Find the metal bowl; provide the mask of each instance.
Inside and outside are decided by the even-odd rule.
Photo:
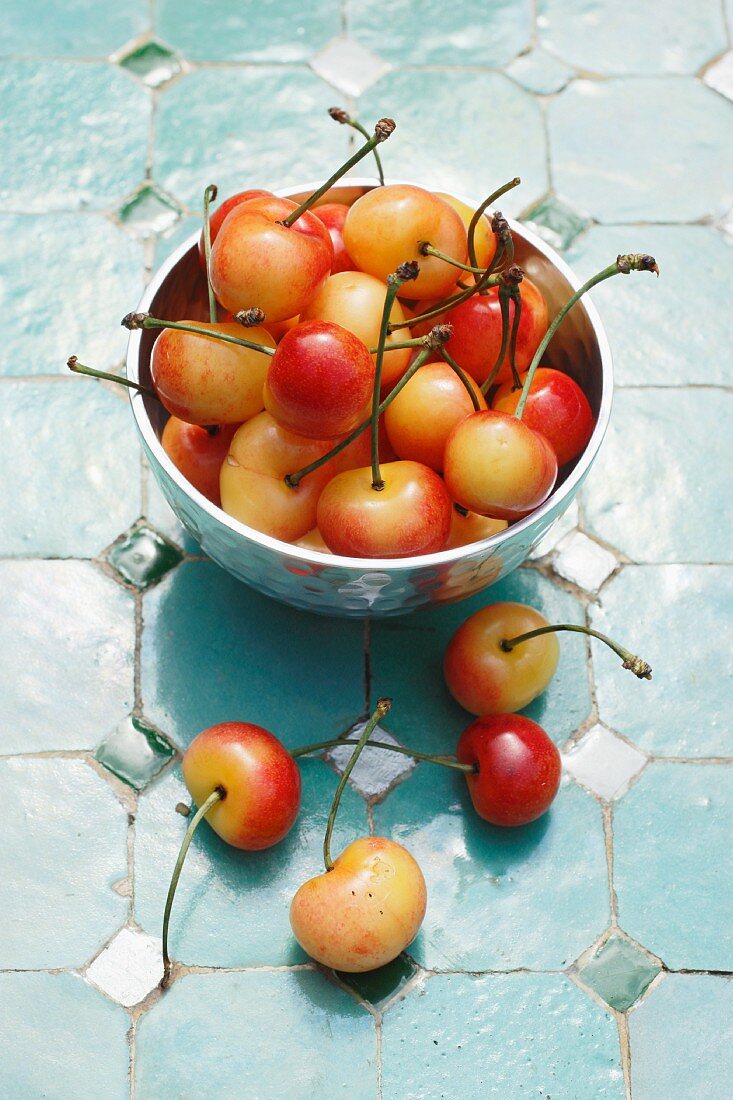
[[[551,526],[570,505],[596,457],[609,420],[612,392],[612,364],[608,341],[594,306],[585,298],[569,313],[549,347],[546,361],[573,377],[585,391],[597,422],[591,438],[581,458],[561,470],[554,492],[540,508],[498,535],[470,545],[433,554],[399,559],[358,559],[320,553],[281,542],[238,522],[206,499],[185,480],[163,450],[160,440],[167,413],[157,401],[130,390],[132,409],[150,467],[172,509],[206,554],[237,578],[269,596],[299,608],[326,615],[352,617],[397,615],[412,609],[462,599],[494,583],[520,565]],[[151,281],[138,308],[160,318],[208,320],[206,288],[197,257],[197,233],[171,255]],[[566,263],[534,233],[511,219],[517,262],[543,290],[552,317],[580,283]],[[131,333],[127,363],[128,378],[150,385],[150,355],[156,333],[148,330]],[[328,201],[351,201],[376,185],[376,180],[349,178],[347,183],[330,191]],[[316,189],[317,183],[279,190],[277,194],[299,200]],[[474,208],[477,201],[458,195]]]

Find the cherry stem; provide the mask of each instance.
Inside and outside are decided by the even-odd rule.
[[[427,359],[449,336],[445,331],[450,329],[449,325],[436,326],[427,337],[422,338],[423,350],[417,357],[379,406],[379,416],[388,407]],[[303,478],[329,461],[344,450],[372,424],[372,417],[364,421],[326,454],[295,473],[287,474],[284,479],[289,488],[296,489]]]
[[[184,862],[194,834],[199,824],[214,804],[226,796],[222,787],[216,787],[192,817],[187,827],[173,872],[166,900],[163,922],[162,944],[164,971],[160,984],[161,988],[165,989],[169,983],[171,972],[171,962],[168,950],[168,934],[171,911],[178,883]]]
[[[275,354],[275,349],[244,339],[188,322],[175,322],[158,319],[144,313],[131,313],[124,317],[121,324],[130,330],[145,329],[156,329],[169,328],[191,333],[212,339],[248,348],[271,357]]]
[[[518,286],[511,286],[509,293],[509,297],[514,303],[514,310],[509,347],[509,357],[510,367],[512,374],[514,390],[521,388],[521,382],[516,364],[516,346],[522,307],[521,292]]]
[[[458,364],[450,355],[445,347],[441,347],[440,352],[444,360],[450,368],[454,371],[465,387],[472,401],[474,411],[479,411],[480,407],[479,401],[475,389],[467,375]]]
[[[483,290],[501,284],[502,274],[493,275],[493,272],[501,257],[502,251],[498,249],[491,266],[485,270],[480,278],[475,284],[459,294],[453,295],[436,304],[432,309],[402,322],[390,324],[389,329],[390,334],[399,328],[412,327],[424,321],[436,317],[459,304]]]
[[[217,316],[216,301],[211,282],[210,271],[211,240],[210,223],[210,203],[216,199],[218,192],[216,185],[210,183],[204,191],[203,204],[203,231],[206,275],[209,305],[210,320],[213,325],[217,322]]]
[[[329,115],[336,121],[342,124],[347,125],[362,134],[365,138],[370,139],[369,133],[363,125],[356,119],[351,116],[344,110],[340,108],[333,107],[328,110]],[[377,169],[380,186],[384,186],[385,182],[383,168],[379,154],[376,147],[372,150]]]
[[[347,172],[364,158],[379,144],[387,140],[396,127],[395,122],[387,117],[377,121],[373,136],[327,180],[314,192],[282,221],[282,225],[288,228],[320,198]]]
[[[415,751],[400,745],[393,745],[385,742],[373,741],[369,743],[369,748],[379,748],[394,752],[411,757],[417,760],[429,762],[464,772],[474,772],[478,769],[472,764],[464,764],[444,756],[423,753]],[[291,755],[295,758],[342,745],[358,745],[359,741],[355,739],[347,739],[339,738],[316,743],[291,751]]]
[[[477,262],[475,247],[475,232],[481,217],[490,205],[507,192],[520,184],[522,179],[515,177],[490,194],[475,211],[469,224],[467,236],[468,244],[468,252],[470,263],[476,266]]]
[[[378,426],[380,411],[380,392],[385,346],[389,329],[389,322],[394,302],[401,287],[405,282],[416,279],[419,273],[418,265],[414,261],[400,265],[396,272],[388,276],[376,356],[375,375],[373,389],[371,424],[372,433],[371,446],[372,488],[376,491],[381,491],[384,487],[379,464],[379,451]]]
[[[337,812],[343,792],[349,777],[362,751],[379,721],[387,714],[393,702],[388,698],[380,698],[377,703],[376,709],[366,724],[362,733],[343,772],[335,794],[329,815],[323,845],[323,855],[326,871],[330,871],[333,867],[333,861],[331,857],[330,844]]]
[[[502,327],[500,348],[495,362],[481,387],[482,395],[487,395],[497,376],[505,359],[509,335],[509,287],[503,284],[499,288],[498,297],[501,315]]]
[[[630,670],[640,679],[652,680],[652,668],[648,663],[611,639],[607,636],[593,629],[577,624],[559,624],[541,627],[510,639],[505,639],[500,642],[501,649],[506,652],[510,652],[520,643],[545,634],[561,631],[568,631],[582,633],[602,641],[622,659],[623,667]]]
[[[644,254],[629,254],[618,256],[615,262],[594,275],[576,291],[558,313],[551,324],[537,349],[527,372],[520,397],[514,415],[521,420],[537,367],[555,332],[566,315],[583,295],[598,284],[618,274],[628,274],[632,271],[648,271],[659,275],[658,265],[652,256]]]
[[[418,246],[418,252],[424,256],[432,256],[462,270],[476,274],[483,275],[486,269],[480,267],[462,263],[440,250],[435,248],[427,241],[421,241]]]
[[[145,395],[158,399],[155,391],[151,388],[135,382],[124,377],[92,368],[85,365],[79,362],[76,356],[71,356],[67,361],[67,367],[74,373],[112,382],[137,391]]]

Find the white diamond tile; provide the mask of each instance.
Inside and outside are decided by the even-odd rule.
[[[350,776],[350,781],[365,798],[374,797],[382,794],[398,779],[413,769],[416,763],[412,757],[382,749],[370,748],[368,744],[362,752]],[[327,758],[341,774],[348,763],[355,746],[351,745],[335,746],[327,754]],[[398,741],[377,724],[371,736],[371,741],[379,741],[394,745],[400,745]],[[349,739],[357,739],[363,731],[365,723],[361,721],[348,732]]]
[[[391,66],[370,50],[362,46],[349,38],[336,38],[310,61],[310,65],[317,75],[324,79],[345,95],[358,96],[389,70]]]
[[[601,724],[597,724],[574,746],[563,755],[563,764],[566,771],[582,784],[606,800],[613,800],[647,764],[647,756],[618,737]]]
[[[134,929],[123,928],[104,950],[100,953],[87,970],[85,977],[88,982],[122,1005],[128,1007],[138,1004],[158,985],[163,975],[162,949],[160,940]]]
[[[565,513],[558,517],[534,548],[529,556],[531,560],[537,560],[549,554],[567,534],[577,528],[579,519],[577,502],[573,501]]]
[[[617,567],[618,561],[613,554],[581,532],[575,531],[566,536],[557,546],[557,555],[554,562],[554,569],[557,574],[588,591],[595,592]]]
[[[733,51],[730,51],[708,69],[703,78],[704,83],[729,99],[733,101]]]

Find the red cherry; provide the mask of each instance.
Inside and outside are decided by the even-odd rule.
[[[286,333],[278,345],[269,367],[264,390],[265,407],[285,428],[302,436],[324,439],[347,434],[366,417],[374,386],[375,369],[373,359],[366,345],[349,331],[331,322],[314,320],[301,323]]]
[[[234,424],[220,426],[212,434],[203,427],[189,424],[172,415],[166,423],[161,438],[162,446],[177,468],[191,485],[217,506],[221,503],[219,483],[221,467],[228,453],[231,441],[238,426]]]
[[[271,192],[259,189],[252,189],[237,193],[224,200],[216,209],[211,212],[209,217],[210,237],[212,247],[226,216],[237,206],[254,198],[272,196]],[[203,269],[205,270],[205,256],[204,235],[202,230],[199,240],[198,247],[199,260]]]
[[[334,258],[331,270],[332,274],[347,271],[356,270],[356,266],[349,255],[343,240],[343,227],[350,208],[346,204],[336,203],[327,203],[313,208],[313,213],[320,219],[329,231],[334,250]]]
[[[527,824],[545,813],[556,796],[561,776],[561,758],[557,749],[540,725],[518,714],[498,714],[479,718],[470,724],[459,739],[456,754],[459,762],[478,765],[477,773],[465,773],[473,805],[479,815],[494,825],[513,826]]]
[[[549,442],[555,451],[559,467],[580,455],[590,439],[595,423],[588,400],[582,389],[569,375],[557,370],[546,368],[538,368],[533,379],[523,413],[523,420],[531,428],[541,433]],[[522,391],[513,389],[510,381],[499,388],[492,402],[492,408],[507,413],[514,413]],[[519,379],[524,382],[525,374]]]

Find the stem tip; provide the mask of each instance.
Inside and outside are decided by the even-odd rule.
[[[350,125],[351,121],[350,117],[344,109],[339,107],[332,107],[328,109],[328,113],[333,120],[343,125]]]
[[[265,319],[265,313],[260,307],[252,307],[248,309],[240,311],[234,315],[234,320],[246,327],[251,327],[262,324]]]
[[[379,143],[386,141],[396,129],[396,124],[394,120],[390,118],[382,118],[376,123],[374,133],[375,137]]]
[[[631,670],[637,678],[651,680],[652,678],[652,668],[648,663],[638,656],[632,655],[623,661],[622,668]]]
[[[647,271],[652,272],[659,276],[659,268],[655,258],[647,254],[627,254],[618,256],[616,262],[617,267],[620,273],[627,274],[632,271]]]
[[[131,312],[124,316],[120,324],[129,330],[135,330],[145,328],[145,322],[150,315],[146,313],[141,313]]]

